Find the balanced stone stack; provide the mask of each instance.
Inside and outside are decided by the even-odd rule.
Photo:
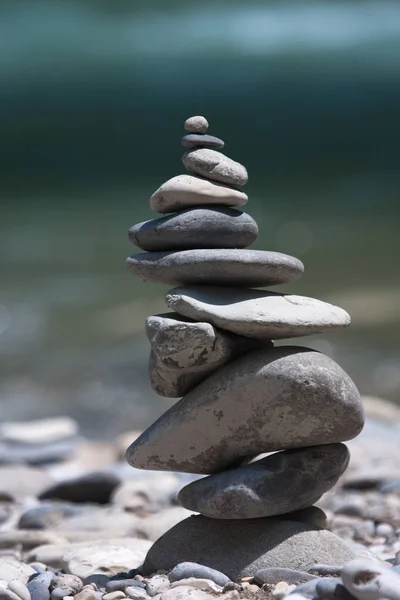
[[[313,504],[336,483],[349,461],[348,449],[342,442],[356,436],[363,428],[364,412],[358,391],[348,375],[326,355],[302,346],[274,346],[272,341],[338,330],[349,325],[351,317],[340,308],[315,299],[256,289],[296,281],[305,269],[298,259],[281,253],[246,249],[257,238],[258,226],[249,215],[234,208],[246,204],[249,198],[239,189],[247,183],[247,170],[220,152],[225,142],[206,133],[209,125],[203,116],[187,119],[182,144],[188,148],[182,159],[189,174],[178,175],[165,183],[150,198],[150,208],[167,216],[135,225],[128,234],[132,242],[146,252],[128,258],[128,270],[145,280],[174,286],[166,295],[166,305],[174,312],[148,317],[146,328],[151,347],[149,370],[151,385],[156,392],[171,399],[183,396],[127,449],[127,461],[136,468],[162,470],[209,475],[195,480],[181,490],[178,501],[186,508],[199,514],[179,524],[152,546],[145,564],[146,569],[167,569],[186,559],[221,567],[217,557],[229,556],[236,576],[250,573],[261,565],[300,567],[293,540],[309,540],[311,563],[351,560],[352,554],[336,536],[320,528],[323,518]],[[287,564],[276,564],[276,548],[287,543]]]

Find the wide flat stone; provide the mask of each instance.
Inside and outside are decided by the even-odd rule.
[[[350,316],[343,309],[316,299],[294,295],[286,295],[253,289],[227,288],[206,286],[198,287],[193,286],[169,290],[165,297],[167,306],[172,310],[191,319],[209,322],[218,327],[245,336],[263,339],[283,339],[333,331],[347,327],[350,323]]]
[[[192,133],[184,136],[181,141],[182,145],[190,148],[199,147],[215,149],[221,149],[225,146],[224,141],[217,137],[209,135],[200,134],[196,134]]]
[[[167,213],[181,210],[187,208],[205,205],[213,205],[240,206],[248,203],[248,196],[242,191],[201,178],[186,174],[182,174],[172,178],[160,186],[153,194],[150,199],[150,207],[155,211],[159,213]]]
[[[132,243],[146,251],[160,251],[211,248],[244,248],[250,245],[256,240],[258,233],[258,225],[250,215],[231,208],[223,208],[216,206],[208,206],[203,208],[187,209],[172,215],[136,224],[129,231],[129,238]]]
[[[275,453],[265,458],[245,466],[230,470],[197,480],[184,487],[178,495],[179,502],[186,508],[217,519],[248,519],[280,515],[311,506],[315,502],[326,492],[334,486],[349,464],[349,452],[344,444],[328,444]]]
[[[146,321],[146,333],[151,345],[151,353],[149,363],[150,382],[153,389],[160,395],[173,398],[179,397],[185,394],[210,375],[228,362],[241,355],[260,347],[260,342],[217,329],[208,323],[204,323],[192,321],[175,313],[167,313],[159,315],[150,316]]]
[[[134,255],[127,259],[127,265],[130,272],[146,281],[171,285],[185,285],[252,286],[259,287],[287,283],[298,279],[304,273],[304,265],[297,259],[282,253],[243,249],[198,249],[175,252],[152,252]]]
[[[244,186],[248,180],[247,170],[244,166],[221,153],[211,149],[204,148],[187,151],[182,157],[182,161],[186,169],[192,173],[223,184],[238,186]]]
[[[144,574],[149,574],[161,569],[169,571],[181,562],[197,562],[220,571],[236,582],[242,577],[251,577],[264,568],[289,568],[306,572],[316,561],[328,564],[344,564],[355,557],[355,553],[338,537],[328,531],[315,528],[302,523],[276,518],[269,518],[249,520],[216,520],[199,515],[190,517],[177,525],[155,542],[147,554],[143,568]]]
[[[364,411],[358,391],[349,376],[332,360],[323,354],[306,348],[283,346],[277,348],[258,350],[233,361],[206,379],[174,405],[143,433],[127,450],[127,461],[136,468],[199,473],[213,473],[239,466],[243,459],[267,452],[340,442],[353,438],[361,431],[364,421]]]

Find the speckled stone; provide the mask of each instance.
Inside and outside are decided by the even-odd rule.
[[[151,316],[146,320],[146,334],[151,345],[151,351],[149,363],[149,373],[151,386],[160,395],[172,398],[181,397],[222,366],[241,355],[260,347],[260,342],[217,329],[208,323],[195,322],[180,316],[174,312]],[[271,347],[273,342],[265,342]]]
[[[178,251],[176,252],[153,252],[133,255],[127,259],[127,265],[130,272],[146,281],[171,285],[205,285],[259,287],[287,283],[297,280],[304,273],[304,266],[298,259],[281,253],[246,249],[222,249],[218,250],[208,249]]]
[[[194,116],[189,118],[185,121],[184,126],[185,130],[190,133],[204,134],[207,130],[209,126],[208,121],[202,116]]]
[[[186,508],[215,519],[248,519],[280,515],[312,505],[326,492],[334,486],[349,464],[349,452],[344,444],[326,444],[320,446],[298,449],[276,453],[248,465],[206,477],[193,482],[183,488],[178,495],[178,501]]]
[[[215,149],[222,149],[225,145],[223,140],[214,136],[209,135],[193,134],[188,134],[183,137],[181,141],[182,145],[185,147],[193,148],[198,147],[208,148]]]
[[[211,149],[203,148],[188,151],[183,155],[182,160],[185,167],[188,171],[195,174],[220,183],[241,187],[247,183],[248,179],[247,169],[244,166],[221,153]]]
[[[150,199],[150,207],[155,211],[159,213],[167,213],[181,210],[186,208],[210,205],[241,206],[248,202],[248,196],[242,191],[201,178],[186,174],[182,174],[172,178],[160,186],[153,194]]]
[[[256,240],[258,233],[258,225],[250,215],[231,208],[223,208],[216,206],[208,206],[203,208],[187,209],[172,215],[136,224],[129,231],[129,239],[133,244],[146,251],[160,251],[194,249],[211,248],[244,248],[250,245]]]
[[[212,519],[199,515],[188,518],[174,527],[153,544],[146,557],[143,568],[144,574],[149,574],[161,569],[170,570],[182,562],[197,562],[222,572],[234,581],[238,581],[242,577],[253,576],[263,568],[279,568],[283,565],[291,569],[306,571],[316,560],[330,564],[345,563],[355,557],[354,552],[339,538],[328,531],[316,529],[302,523],[276,518],[231,521]]]
[[[316,299],[293,295],[282,295],[277,293],[251,289],[227,288],[206,286],[192,287],[174,288],[166,294],[166,303],[170,309],[182,315],[196,320],[209,322],[222,329],[231,331],[240,335],[262,339],[284,339],[333,331],[347,327],[350,323],[350,316],[343,309]]]
[[[322,354],[306,348],[284,346],[256,351],[231,362],[206,379],[173,406],[152,425],[128,448],[127,459],[134,468],[200,473],[213,473],[238,466],[245,457],[275,451],[345,441],[358,435],[364,424],[364,411],[358,391],[350,378],[333,360]]]

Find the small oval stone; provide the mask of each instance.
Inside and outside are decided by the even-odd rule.
[[[318,581],[316,587],[316,592],[319,599],[324,600],[353,600],[354,597],[349,593],[340,581],[330,578],[326,578]]]
[[[256,583],[261,586],[264,584],[276,584],[279,582],[283,581],[291,585],[294,584],[298,585],[298,584],[315,579],[317,579],[317,577],[306,572],[292,569],[282,568],[271,568],[263,569],[257,572],[254,577]]]
[[[103,596],[103,600],[120,600],[125,597],[125,593],[124,592],[120,590],[118,590],[111,592],[107,593]]]
[[[222,208],[215,205],[184,210],[172,215],[139,223],[132,227],[129,231],[129,239],[133,244],[146,251],[160,251],[194,249],[223,248],[245,248],[250,245],[256,240],[258,233],[258,225],[250,215],[231,208]]]
[[[182,160],[185,167],[190,172],[205,178],[221,183],[240,187],[245,185],[248,180],[248,173],[244,166],[221,153],[211,149],[205,148],[201,148],[188,151],[183,155]]]
[[[230,581],[230,578],[223,573],[207,566],[191,562],[183,562],[174,567],[169,574],[169,579],[171,583],[181,580],[190,578],[207,579],[222,587]]]
[[[298,509],[312,505],[326,492],[333,487],[347,467],[349,460],[349,453],[345,444],[325,444],[312,447],[279,452],[248,465],[206,477],[193,482],[183,488],[178,495],[179,502],[186,508],[210,517],[220,519],[248,519],[280,515]],[[278,581],[282,579],[291,583],[297,583],[281,577]]]
[[[225,145],[223,140],[214,136],[209,135],[193,134],[188,134],[183,137],[181,141],[182,145],[186,147],[192,148],[199,147],[215,149],[222,149]]]
[[[300,278],[304,271],[304,266],[298,259],[281,253],[255,250],[223,249],[217,250],[207,249],[185,250],[178,252],[152,252],[133,255],[127,259],[128,270],[133,274],[140,277],[145,281],[175,285],[235,286],[240,287],[262,287],[292,282]]]
[[[241,206],[248,202],[248,196],[243,192],[234,188],[213,182],[206,179],[187,174],[181,174],[170,179],[159,187],[153,194],[150,199],[150,207],[155,211],[163,214],[181,210],[187,208],[200,207],[206,205]]]
[[[187,132],[194,133],[203,134],[208,130],[209,124],[207,120],[202,116],[194,116],[187,119],[184,124],[184,127]]]

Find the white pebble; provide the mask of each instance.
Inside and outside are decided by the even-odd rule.
[[[188,118],[185,122],[184,127],[187,132],[193,133],[204,134],[207,130],[209,126],[208,121],[202,116],[195,116]]]

